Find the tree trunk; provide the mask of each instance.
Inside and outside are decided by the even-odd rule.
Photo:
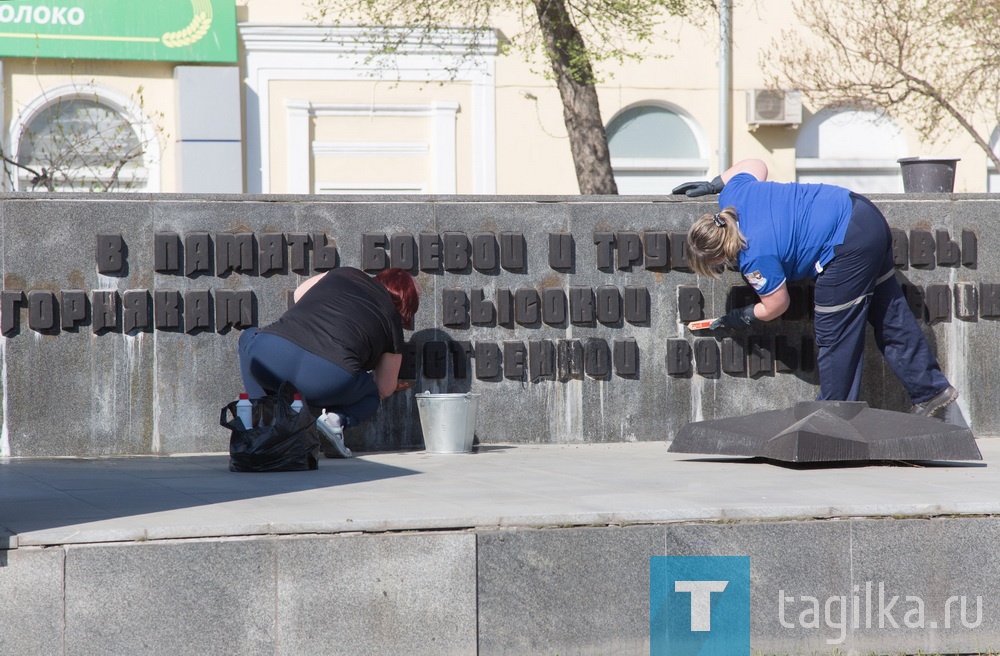
[[[580,192],[585,195],[618,193],[611,166],[607,137],[602,121],[592,68],[582,36],[570,19],[564,0],[534,0],[549,59],[563,103],[564,117]]]

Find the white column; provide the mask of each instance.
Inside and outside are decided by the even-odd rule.
[[[432,194],[455,194],[457,190],[457,161],[456,150],[457,146],[456,125],[458,104],[451,102],[432,102],[431,107],[431,120]]]
[[[288,126],[287,137],[287,192],[291,194],[307,194],[312,193],[310,172],[311,168],[310,137],[309,125],[310,121],[310,106],[308,102],[298,101],[286,101]]]

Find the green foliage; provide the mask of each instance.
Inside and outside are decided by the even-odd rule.
[[[467,47],[460,57],[466,62],[475,59],[477,52],[500,22],[520,25],[519,31],[502,37],[499,47],[501,53],[519,52],[535,64],[546,62],[539,70],[552,77],[551,60],[558,57],[568,68],[566,72],[578,82],[586,84],[598,81],[594,69],[605,62],[620,63],[649,56],[649,46],[658,38],[664,38],[663,22],[670,17],[683,17],[690,22],[699,23],[716,11],[714,0],[335,0],[308,0],[308,17],[316,23],[340,26],[359,26],[359,51],[374,44],[375,50],[368,61],[384,61],[409,46],[434,46],[441,43],[441,30],[460,30]],[[568,25],[556,23],[545,26],[542,17],[563,6]],[[578,33],[580,38],[567,38],[563,29]]]

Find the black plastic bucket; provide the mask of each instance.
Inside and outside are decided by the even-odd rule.
[[[897,160],[901,167],[903,181],[904,193],[950,193],[954,191],[954,185],[956,166],[960,158],[931,158],[910,157]]]

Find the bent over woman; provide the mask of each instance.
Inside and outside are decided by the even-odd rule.
[[[697,274],[718,278],[725,265],[735,265],[759,296],[759,302],[734,309],[713,323],[711,329],[743,327],[778,318],[790,305],[787,282],[815,278],[814,320],[820,386],[818,400],[859,400],[866,326],[867,322],[873,326],[876,343],[890,367],[908,391],[913,406],[911,413],[933,416],[959,396],[943,374],[906,301],[895,275],[890,229],[883,215],[866,197],[833,185],[767,182],[767,166],[760,160],[743,160],[710,183],[687,183],[673,191],[693,196],[718,192],[720,212],[699,217],[688,231],[689,262]]]
[[[404,341],[403,328],[410,328],[419,304],[419,291],[413,278],[407,271],[397,268],[387,269],[373,278],[355,268],[341,267],[307,279],[294,292],[294,304],[275,322],[260,329],[250,328],[239,339],[240,370],[244,386],[251,398],[258,398],[276,391],[282,382],[292,382],[308,405],[328,410],[337,429],[358,425],[375,414],[382,399],[403,388],[398,381]]]

